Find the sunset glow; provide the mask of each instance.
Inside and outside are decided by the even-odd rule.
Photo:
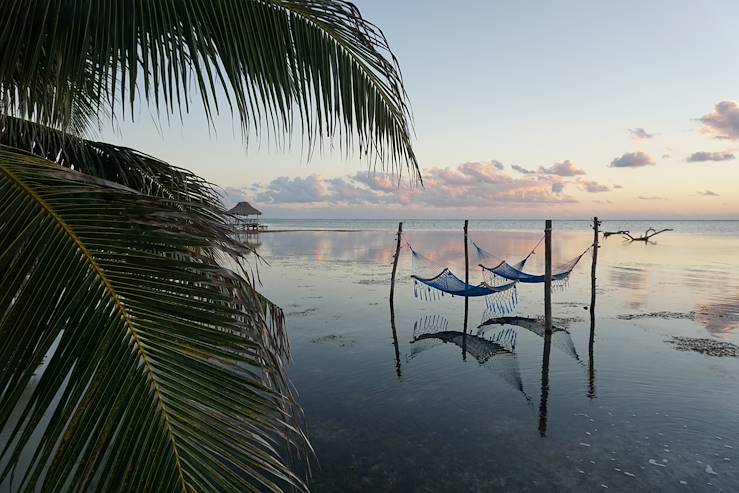
[[[251,200],[270,217],[472,217],[489,218],[544,217],[576,218],[597,215],[613,218],[739,218],[739,196],[734,191],[739,175],[739,69],[732,61],[739,49],[734,20],[739,17],[739,5],[733,2],[692,3],[688,2],[621,2],[602,5],[585,2],[532,6],[479,1],[450,13],[446,2],[358,1],[358,7],[384,30],[400,61],[414,116],[416,138],[414,145],[426,186],[413,188],[406,178],[383,173],[390,166],[363,161],[357,153],[346,153],[339,142],[320,142],[311,152],[295,135],[284,144],[266,132],[251,136],[245,147],[229,113],[224,111],[210,130],[198,105],[175,131],[164,122],[155,123],[144,112],[134,124],[122,123],[128,143],[192,170],[224,188],[227,207],[242,199]]]

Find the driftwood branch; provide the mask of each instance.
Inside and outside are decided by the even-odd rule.
[[[651,227],[645,231],[644,236],[638,237],[633,237],[628,231],[622,232],[623,236],[630,240],[631,242],[638,241],[648,242],[651,238],[661,233],[669,231],[674,231],[670,228],[666,228],[658,231]]]
[[[629,230],[620,230],[618,231],[605,231],[603,232],[604,238],[606,238],[613,235],[624,235],[629,234]]]

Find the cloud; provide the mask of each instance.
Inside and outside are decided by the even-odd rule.
[[[651,156],[645,152],[640,151],[636,152],[626,153],[619,157],[613,159],[609,167],[623,168],[632,167],[641,167],[655,164]]]
[[[719,196],[719,194],[714,192],[710,190],[706,190],[701,192],[702,191],[697,192],[698,195],[703,196]]]
[[[356,182],[349,178],[344,178],[340,177],[327,180],[330,192],[325,198],[324,201],[334,204],[341,205],[345,204],[360,205],[365,205],[380,204],[395,195],[392,192],[388,193],[377,189],[367,188],[360,183]],[[397,187],[390,190],[397,191]]]
[[[686,160],[688,162],[696,162],[719,161],[726,161],[735,159],[735,154],[728,152],[695,152],[689,156]]]
[[[455,167],[432,168],[425,173],[425,189],[420,193],[413,193],[413,202],[438,207],[487,207],[497,204],[515,204],[526,205],[572,203],[576,201],[570,197],[553,192],[552,185],[560,179],[553,177],[528,176],[523,178],[517,178],[501,172],[492,162],[468,162]]]
[[[399,183],[397,179],[393,179],[387,174],[380,174],[369,172],[359,172],[353,176],[353,180],[364,184],[373,190],[377,191],[390,192],[397,191],[399,187]]]
[[[672,156],[669,154],[662,154],[662,159],[668,159]]]
[[[580,175],[586,175],[585,171],[576,167],[574,163],[569,160],[564,161],[559,163],[555,163],[551,166],[547,168],[540,166],[538,170],[539,173],[560,176],[564,176],[568,177]]]
[[[698,120],[704,124],[703,132],[707,134],[712,135],[716,138],[734,140],[739,139],[739,104],[734,101],[722,101],[715,105],[714,111],[703,116]]]
[[[523,174],[534,174],[537,172],[534,170],[530,170],[518,165],[511,165],[511,168],[516,171]]]
[[[664,197],[656,196],[644,196],[640,195],[640,196],[635,197],[640,200],[647,200],[651,201],[660,200],[668,200]]]
[[[499,161],[495,160],[491,160],[491,162],[498,170],[502,170],[505,168],[504,164]]]
[[[622,185],[618,184],[614,184],[613,187],[615,189],[622,189],[623,187]]]
[[[254,202],[279,207],[302,204],[317,207],[377,205],[396,206],[423,206],[435,208],[486,208],[508,204],[513,204],[519,207],[532,207],[544,204],[550,205],[576,203],[575,199],[562,193],[565,185],[557,176],[538,176],[514,177],[502,171],[497,161],[466,162],[456,166],[425,169],[424,177],[425,187],[412,187],[406,184],[400,185],[396,176],[380,173],[370,174],[363,172],[350,176],[327,178],[317,175],[291,178],[279,177],[263,185],[257,185],[257,191]]]
[[[260,192],[255,197],[256,202],[271,203],[305,203],[320,202],[329,199],[329,194],[326,181],[323,177],[314,174],[304,178],[300,177],[291,178],[287,177],[280,177],[273,180]]]
[[[249,200],[244,188],[232,187],[226,187],[220,191],[223,203],[226,209],[230,209],[231,208],[241,201],[247,201]]]
[[[498,183],[502,180],[508,179],[508,177],[497,172],[502,169],[499,167],[500,163],[496,161],[492,161],[490,162],[467,162],[457,167],[457,171],[464,176],[471,177],[471,179],[486,183]]]
[[[583,180],[578,180],[577,185],[583,190],[590,193],[597,193],[606,192],[610,191],[610,187],[604,184],[601,184],[595,181]]]
[[[649,133],[643,128],[640,127],[636,128],[631,128],[627,129],[631,137],[638,140],[649,139],[653,138],[654,134]]]

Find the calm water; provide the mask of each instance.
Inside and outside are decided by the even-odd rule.
[[[672,228],[682,234],[739,235],[739,220],[712,220],[706,221],[684,220],[609,220],[606,225],[608,230],[629,230],[633,232],[642,232],[651,226],[657,229]],[[397,220],[341,219],[271,219],[267,218],[262,220],[271,230],[303,230],[307,229],[328,230],[397,230]],[[515,220],[496,219],[492,220],[469,220],[470,231],[538,231],[542,229],[542,220]],[[433,231],[457,231],[464,220],[443,220],[418,219],[404,221],[404,230]],[[590,231],[593,222],[586,220],[554,220],[555,228],[560,231]]]
[[[292,232],[260,235],[259,251],[271,264],[260,269],[265,294],[286,309],[292,347],[292,377],[306,414],[309,435],[319,459],[312,486],[314,491],[597,491],[737,491],[739,487],[739,358],[722,358],[676,350],[670,342],[672,335],[702,337],[739,344],[739,228],[737,222],[654,222],[655,227],[674,227],[676,231],[658,236],[654,244],[627,244],[615,236],[603,241],[599,254],[595,331],[590,345],[590,255],[586,255],[573,273],[568,288],[552,295],[556,327],[549,347],[534,329],[507,324],[478,327],[487,317],[482,299],[470,299],[467,334],[464,338],[464,299],[446,297],[431,303],[414,298],[408,251],[401,253],[395,306],[396,347],[387,302],[396,223],[356,221],[329,227],[365,229],[353,232]],[[526,254],[541,237],[541,222],[471,222],[471,240],[502,257],[516,259]],[[462,274],[463,244],[460,222],[441,221],[407,225],[406,239],[419,251]],[[555,222],[554,244],[555,262],[577,256],[593,239],[587,222]],[[515,316],[538,317],[543,314],[542,285],[520,285]],[[604,229],[646,229],[649,223],[606,223]],[[542,272],[542,251],[532,259],[526,270]],[[320,227],[320,222],[295,222],[292,227]],[[476,283],[481,273],[474,268],[470,275]],[[471,249],[471,266],[478,263]]]

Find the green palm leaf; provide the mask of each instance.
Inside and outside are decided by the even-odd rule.
[[[113,101],[121,100],[124,117],[141,95],[150,105],[169,114],[189,108],[192,90],[198,94],[209,118],[221,109],[217,101],[225,94],[229,109],[238,113],[244,134],[264,127],[278,134],[289,133],[297,116],[311,148],[320,137],[337,137],[344,148],[357,147],[360,152],[395,170],[398,163],[407,163],[415,177],[421,178],[411,144],[410,115],[400,71],[381,30],[363,18],[353,4],[343,0],[162,0],[150,3],[133,0],[0,0],[0,10],[5,14],[0,21],[0,104],[6,113],[64,129],[74,118],[76,105],[82,108],[113,108]]]
[[[0,341],[0,429],[12,432],[0,456],[0,481],[8,481],[23,454],[30,454],[30,463],[20,471],[13,487],[19,490],[187,491],[196,490],[243,491],[277,490],[284,485],[305,486],[287,467],[279,438],[303,445],[280,355],[285,346],[280,313],[255,291],[247,279],[212,260],[223,249],[237,255],[239,246],[227,236],[228,231],[206,205],[156,198],[69,170],[45,160],[0,146]],[[33,377],[36,384],[30,398],[21,396]]]
[[[83,173],[114,182],[152,196],[216,205],[220,204],[220,197],[211,184],[189,171],[170,164],[131,148],[90,140],[83,139],[31,121],[0,115],[0,145],[18,148]]]

